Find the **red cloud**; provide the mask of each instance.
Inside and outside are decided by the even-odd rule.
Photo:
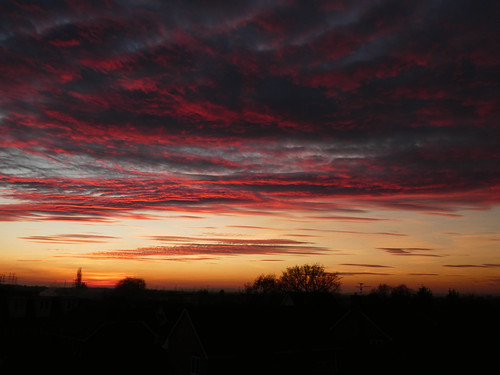
[[[56,235],[50,236],[43,235],[22,237],[18,237],[21,239],[32,242],[45,243],[72,244],[99,243],[108,243],[112,241],[111,240],[119,238],[112,236],[97,235],[85,234],[60,234]]]
[[[119,259],[142,260],[179,260],[184,258],[186,260],[197,260],[192,256],[227,256],[250,255],[324,255],[328,250],[320,247],[297,245],[293,244],[289,245],[277,245],[272,242],[256,243],[250,241],[245,243],[244,241],[222,243],[219,241],[216,243],[188,243],[179,245],[167,246],[146,247],[130,250],[118,250],[90,253],[82,257],[94,259]]]
[[[500,202],[498,111],[498,82],[496,69],[500,55],[495,47],[498,4],[491,2],[476,7],[461,3],[451,9],[442,4],[391,2],[352,4],[347,3],[298,5],[285,2],[279,6],[251,2],[242,7],[223,6],[201,10],[188,4],[181,13],[169,2],[135,4],[133,12],[120,4],[60,5],[48,2],[35,6],[15,3],[2,9],[0,44],[0,178],[3,193],[14,202],[0,206],[1,220],[75,220],[108,221],[120,217],[157,218],[141,210],[267,214],[290,209],[310,210],[316,216],[339,208],[331,201],[347,199],[371,206],[453,215],[457,209],[487,207]],[[374,218],[332,216],[332,220],[370,221]],[[328,203],[313,202],[317,197]]]

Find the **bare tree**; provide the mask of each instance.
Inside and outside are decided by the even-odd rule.
[[[326,272],[324,266],[317,264],[312,265],[304,264],[306,265],[289,267],[283,272],[279,280],[281,288],[286,292],[309,293],[330,293],[337,292],[341,287],[340,276],[336,273],[332,273]]]

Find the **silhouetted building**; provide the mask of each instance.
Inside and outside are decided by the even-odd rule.
[[[353,308],[338,320],[331,328],[332,335],[336,350],[336,373],[340,374],[351,373],[369,373],[378,372],[386,374],[401,370],[401,365],[403,360],[403,356],[389,334],[358,308]]]
[[[151,291],[138,298],[127,298],[89,288],[78,291],[74,288],[58,289],[11,286],[0,286],[0,374],[47,372],[54,374],[122,373],[211,375],[238,374],[366,374],[370,373],[401,374],[484,372],[493,365],[499,349],[500,321],[500,298],[460,298],[452,303],[434,298],[431,305],[422,305],[420,300],[411,298],[404,303],[391,297],[381,298],[372,295],[347,297],[343,296],[267,295],[239,295],[200,293],[179,293]]]
[[[164,344],[164,348],[168,351],[172,366],[173,374],[205,375],[214,374],[316,374],[332,373],[334,369],[334,350],[328,328],[335,319],[331,312],[319,309],[309,309],[270,306],[257,308],[190,308],[183,311]]]

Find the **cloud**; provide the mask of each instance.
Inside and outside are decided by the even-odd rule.
[[[439,276],[439,274],[433,273],[409,273],[409,275],[414,276],[425,276],[423,277],[430,276]]]
[[[286,234],[286,236],[297,237],[301,237],[305,238],[312,237],[320,237],[321,235],[302,234]]]
[[[339,265],[348,266],[360,267],[375,268],[394,268],[391,266],[382,265],[372,264],[360,264],[348,263],[344,263]]]
[[[486,264],[449,264],[443,265],[443,267],[458,268],[495,268],[500,267],[500,264],[490,263]]]
[[[223,243],[209,244],[188,244],[173,246],[165,246],[147,247],[130,250],[115,250],[104,252],[97,252],[86,255],[87,257],[97,259],[128,259],[132,260],[139,259],[151,259],[168,260],[179,257],[186,257],[200,255],[227,256],[250,255],[275,255],[279,254],[286,255],[319,255],[323,254],[328,250],[323,248],[310,246],[293,246],[287,245],[271,246],[263,244],[243,244]]]
[[[339,275],[346,276],[356,276],[360,275],[379,276],[390,276],[394,274],[388,273],[369,272],[338,272]]]
[[[26,241],[40,243],[73,244],[100,243],[109,243],[113,241],[111,240],[119,239],[119,237],[102,235],[84,234],[59,234],[55,235],[36,235],[32,236],[20,237],[18,238]]]
[[[256,213],[298,209],[310,211],[312,219],[330,215],[332,221],[369,222],[383,219],[360,216],[370,208],[407,210],[453,218],[459,216],[458,210],[489,207],[500,202],[500,177],[498,117],[498,36],[496,15],[500,10],[496,2],[451,1],[407,3],[387,0],[371,3],[314,2],[301,5],[287,2],[233,2],[213,7],[199,3],[136,1],[80,5],[70,2],[4,3],[0,17],[0,135],[0,179],[2,194],[13,201],[0,207],[0,220],[112,221],[131,217],[139,211],[181,211],[194,218],[201,213]],[[141,218],[155,220],[156,214]],[[356,206],[342,206],[348,200]]]
[[[321,220],[343,221],[354,222],[370,222],[374,221],[387,220],[385,219],[375,218],[365,217],[361,217],[341,216],[311,216],[310,219]]]
[[[148,239],[161,242],[190,242],[194,241],[199,242],[213,242],[223,244],[227,244],[234,245],[243,244],[247,245],[249,244],[262,246],[266,246],[297,245],[301,245],[310,244],[310,242],[299,241],[288,239],[252,239],[236,238],[204,237],[175,236],[174,236],[149,236]]]
[[[261,226],[243,225],[227,225],[226,227],[230,228],[245,229],[252,229],[267,230],[269,229],[276,230],[276,228],[270,228]]]
[[[464,216],[460,214],[448,213],[440,213],[432,212],[428,212],[425,214],[437,216],[442,216],[446,217],[455,218],[463,217]]]
[[[360,231],[342,230],[320,230],[312,228],[300,228],[297,230],[306,231],[313,231],[329,233],[353,234],[358,235],[368,235],[372,236],[373,235],[392,236],[401,237],[408,236],[407,234],[395,232],[364,232]]]
[[[398,248],[388,247],[386,248],[379,248],[377,249],[382,250],[392,255],[403,256],[413,256],[436,257],[442,257],[442,255],[435,254],[431,253],[428,253],[434,251],[434,249],[426,248]]]
[[[224,256],[257,255],[325,255],[335,251],[324,247],[314,246],[307,242],[285,239],[258,239],[224,238],[169,236],[150,236],[149,239],[158,242],[169,244],[131,249],[121,249],[89,253],[75,256],[91,259],[154,260],[197,260],[214,259]]]

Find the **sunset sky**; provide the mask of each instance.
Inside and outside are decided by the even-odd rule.
[[[241,288],[261,273],[279,273],[288,266],[314,262],[342,275],[343,292],[354,292],[361,281],[369,289],[383,283],[417,288],[424,284],[436,293],[454,290],[477,293],[500,293],[500,2],[463,0],[277,1],[69,1],[0,1],[0,275],[16,274],[18,284],[57,285],[71,284],[79,267],[88,286],[112,285],[125,276],[143,277],[150,288]]]

